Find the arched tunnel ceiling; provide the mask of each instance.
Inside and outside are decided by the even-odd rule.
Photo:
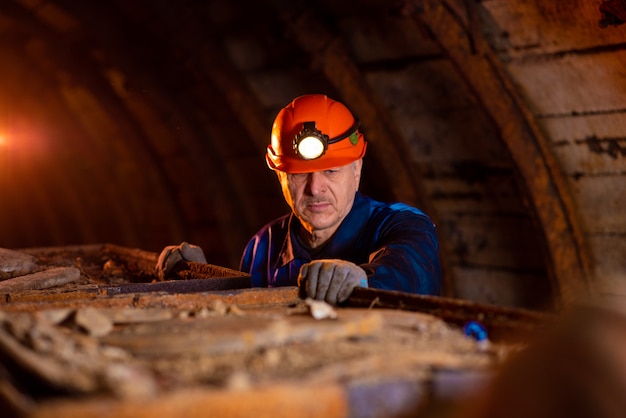
[[[617,52],[625,30],[598,26],[597,4],[577,4],[565,11],[538,0],[531,4],[489,0],[466,9],[467,2],[419,1],[300,2],[152,1],[7,0],[0,3],[0,132],[5,140],[0,152],[0,185],[3,197],[0,209],[0,246],[12,248],[106,242],[155,250],[183,240],[201,245],[212,263],[236,268],[243,245],[258,228],[287,210],[272,172],[266,166],[263,157],[273,116],[296,95],[318,91],[345,102],[360,118],[369,144],[361,190],[377,199],[406,201],[428,212],[439,226],[447,295],[520,306],[544,307],[589,291],[594,259],[586,241],[596,235],[581,218],[581,203],[552,141],[563,139],[562,131],[551,132],[568,110],[555,109],[560,119],[546,111],[525,79],[533,80],[524,69],[534,59],[552,62],[574,47],[599,55],[608,47]],[[523,18],[532,19],[564,18],[533,37],[506,7],[519,9]],[[603,112],[622,117],[623,110],[617,104]],[[624,234],[620,221],[611,233]],[[623,164],[610,169],[623,175]],[[570,43],[557,35],[566,33]]]

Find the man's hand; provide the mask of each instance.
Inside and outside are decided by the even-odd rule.
[[[166,246],[160,254],[155,269],[160,280],[164,280],[171,272],[176,264],[181,260],[202,263],[207,263],[203,250],[198,246],[182,242],[181,244],[177,245]]]
[[[331,304],[335,305],[346,300],[350,295],[355,287],[367,287],[367,279],[366,272],[361,268],[355,264],[344,260],[331,259],[329,260],[315,260],[303,265],[300,270],[298,281],[299,285],[305,285],[308,296],[314,299],[323,300]]]

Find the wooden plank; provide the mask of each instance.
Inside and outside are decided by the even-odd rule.
[[[571,186],[574,191],[574,197],[586,230],[587,234],[610,233],[626,234],[626,189],[626,175],[596,177],[586,176],[571,180]]]
[[[527,217],[528,215],[520,196],[519,188],[512,175],[487,175],[482,179],[479,174],[473,181],[469,172],[465,177],[460,176],[464,169],[453,169],[457,172],[453,175],[439,177],[440,173],[434,174],[434,177],[427,177],[424,182],[433,201],[437,205],[439,218],[449,217],[453,214],[483,215],[488,214],[494,214],[504,216],[517,216]],[[447,168],[439,166],[438,170]],[[489,167],[483,169],[489,172]]]
[[[397,106],[391,99],[385,102],[398,125],[399,130],[407,141],[411,155],[413,161],[424,166],[424,172],[428,173],[430,164],[450,164],[454,162],[471,160],[488,164],[512,164],[505,148],[484,111],[478,107],[472,106],[459,107],[438,105],[438,110],[422,109],[421,98],[418,91],[412,98],[407,97],[402,106]],[[383,95],[382,86],[378,85],[374,86],[381,95]],[[409,86],[403,89],[413,93],[413,88]],[[382,83],[390,78],[380,78]]]
[[[500,306],[537,309],[547,309],[550,305],[550,284],[548,278],[544,275],[528,272],[517,272],[486,268],[463,266],[454,266],[453,270],[454,274],[454,288],[460,298],[483,304],[494,304]]]
[[[626,156],[626,112],[620,112],[608,114],[549,117],[540,120],[553,144],[553,148],[563,168],[569,175],[620,174],[626,173],[626,166],[623,161]]]
[[[569,115],[577,113],[623,111],[626,107],[623,90],[615,86],[626,86],[626,72],[622,71],[626,64],[626,50],[580,55],[567,54],[549,59],[526,61],[513,61],[506,66],[512,78],[518,85],[523,86],[523,92],[535,113],[539,115]]]
[[[545,268],[545,262],[537,236],[536,226],[531,219],[491,215],[487,216],[466,216],[460,215],[448,216],[443,213],[438,226],[441,232],[451,237],[450,242],[451,247],[450,258],[450,263],[518,270],[534,270],[541,273]]]
[[[626,297],[626,232],[619,234],[593,235],[588,238],[591,246],[594,264],[594,276],[600,293],[616,296],[622,296]]]
[[[518,57],[530,53],[539,53],[544,54],[572,50],[587,49],[607,45],[623,43],[626,38],[626,29],[625,25],[601,28],[599,22],[601,15],[599,11],[599,1],[572,0],[566,2],[538,0],[524,0],[520,1],[504,0],[483,0],[479,4],[483,6],[486,12],[483,24],[488,37],[495,46],[509,57]]]

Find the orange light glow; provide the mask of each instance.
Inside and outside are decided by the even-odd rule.
[[[8,145],[8,141],[6,137],[2,134],[0,134],[0,146]]]

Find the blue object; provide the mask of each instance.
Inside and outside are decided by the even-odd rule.
[[[465,324],[463,330],[464,334],[471,337],[480,342],[487,339],[488,337],[487,331],[483,325],[475,321],[470,321]]]
[[[248,243],[241,259],[240,270],[251,274],[253,287],[296,286],[299,270],[302,265],[316,259],[341,259],[355,263],[367,272],[369,287],[425,294],[440,294],[439,246],[435,227],[430,218],[420,210],[402,203],[383,203],[357,193],[352,208],[331,239],[319,250],[313,254],[299,242],[296,232],[301,226],[296,216],[288,214],[264,226]]]

